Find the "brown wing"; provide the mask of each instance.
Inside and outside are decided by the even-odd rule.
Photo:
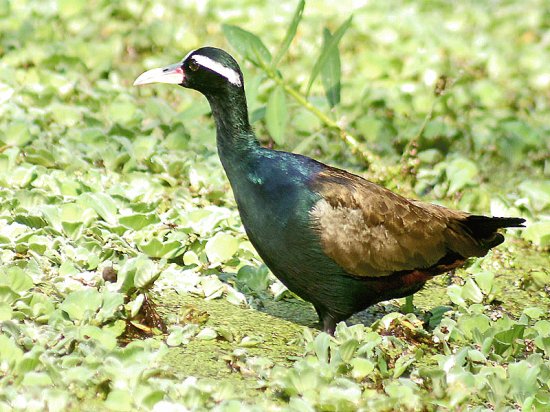
[[[339,169],[329,168],[316,176],[311,188],[322,196],[310,213],[313,227],[318,231],[324,252],[349,273],[358,276],[375,277],[386,276],[398,271],[430,268],[450,254],[465,257],[484,255],[488,250],[481,246],[461,223],[469,214],[435,205],[407,199],[362,178]]]

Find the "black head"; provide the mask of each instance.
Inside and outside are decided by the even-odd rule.
[[[233,57],[226,52],[220,49],[212,47],[202,47],[187,54],[181,62],[162,68],[152,69],[142,74],[135,80],[134,85],[139,85],[153,83],[167,83],[176,84],[199,91],[206,95],[210,95],[214,93],[218,93],[229,88],[243,88],[243,76],[238,64]]]

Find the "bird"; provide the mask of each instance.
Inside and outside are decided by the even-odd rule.
[[[505,241],[498,229],[510,227],[524,227],[525,219],[514,217],[491,217],[472,214],[404,197],[359,176],[302,155],[261,146],[250,124],[242,72],[236,60],[224,50],[213,47],[201,47],[190,52],[178,63],[144,72],[134,81],[134,85],[157,83],[176,84],[202,93],[209,102],[216,127],[216,138],[218,154],[231,186],[244,229],[251,243],[270,270],[287,288],[302,299],[312,303],[318,315],[321,328],[329,334],[334,334],[337,323],[381,301],[409,296],[420,290],[429,279],[464,265],[468,258],[485,256],[489,250]]]

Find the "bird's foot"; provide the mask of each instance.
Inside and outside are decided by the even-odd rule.
[[[405,304],[401,307],[401,311],[406,314],[411,313],[412,313],[416,310],[415,309],[413,302],[413,295],[410,295],[405,297]]]

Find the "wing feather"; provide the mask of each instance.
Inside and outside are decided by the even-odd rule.
[[[480,245],[459,222],[467,218],[469,214],[435,205],[407,199],[369,181],[339,169],[329,168],[316,175],[311,188],[321,196],[310,213],[313,228],[318,232],[324,252],[349,273],[356,276],[375,277],[386,276],[399,271],[429,268],[441,261],[449,253],[458,254],[464,257],[485,255],[486,251]]]

